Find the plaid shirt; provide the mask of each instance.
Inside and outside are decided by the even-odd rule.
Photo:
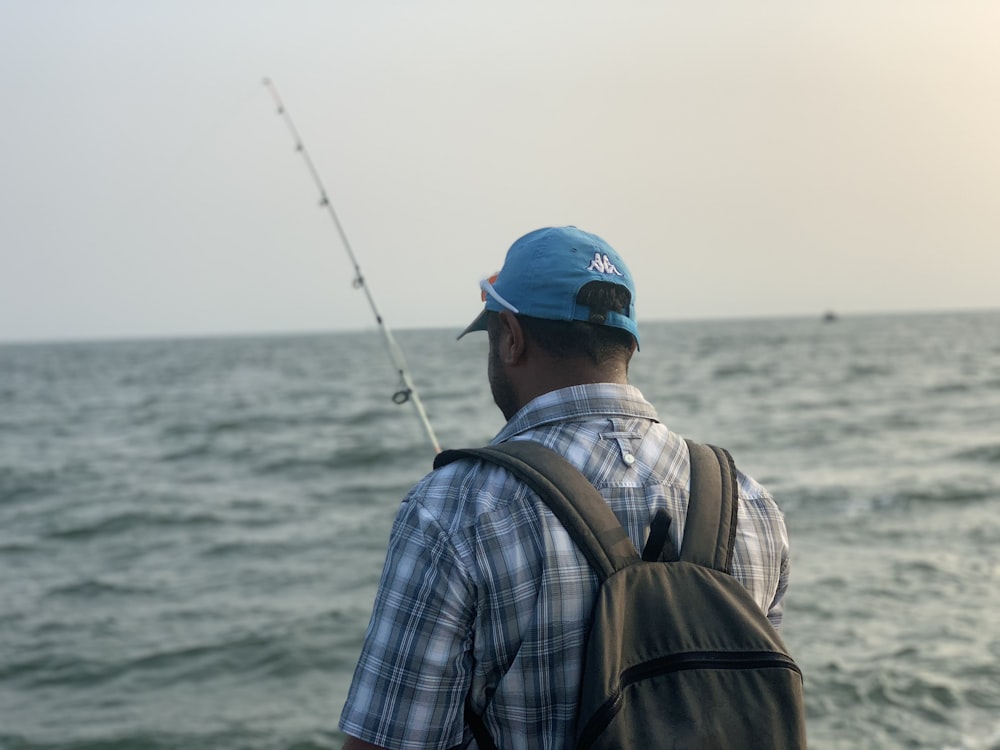
[[[565,748],[572,740],[585,637],[598,580],[568,535],[541,500],[523,484],[500,467],[465,459],[431,473],[413,488],[403,502],[395,521],[372,617],[340,723],[343,732],[389,748],[449,748],[470,739],[462,714],[467,694],[477,712],[482,714],[497,745],[503,748]],[[530,438],[558,451],[584,473],[606,499],[639,550],[643,547],[653,511],[664,506],[673,518],[671,530],[678,548],[683,531],[690,484],[689,456],[684,440],[660,423],[653,408],[633,386],[597,383],[547,393],[524,407],[498,434],[493,443]],[[787,586],[788,544],[783,516],[765,488],[740,472],[738,525],[733,571],[775,626],[780,626],[782,599]]]

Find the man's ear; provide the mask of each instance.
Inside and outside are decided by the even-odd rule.
[[[519,319],[511,311],[503,310],[499,312],[500,335],[499,342],[501,359],[506,364],[512,366],[522,363],[526,349],[526,335]]]

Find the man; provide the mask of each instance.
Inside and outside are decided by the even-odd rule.
[[[447,465],[424,478],[405,498],[392,530],[387,557],[370,624],[340,725],[350,737],[344,748],[444,748],[475,745],[463,714],[466,708],[482,716],[498,748],[563,748],[572,743],[584,644],[598,580],[564,529],[532,490],[498,466],[466,459]],[[498,275],[481,282],[485,309],[464,332],[487,330],[489,339],[488,375],[494,399],[508,421],[493,441],[534,440],[558,451],[586,475],[607,501],[639,550],[643,548],[654,511],[665,507],[672,519],[673,542],[680,547],[690,486],[689,454],[684,440],[659,422],[655,410],[627,380],[628,364],[638,345],[634,281],[623,260],[603,239],[572,227],[539,229],[514,242]],[[733,572],[777,628],[780,623],[788,570],[788,542],[781,513],[765,489],[740,472],[737,535]]]

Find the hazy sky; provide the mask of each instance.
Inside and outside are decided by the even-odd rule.
[[[510,242],[539,225],[574,224],[602,235],[622,252],[637,278],[640,318],[665,319],[1000,307],[1000,3],[956,0],[720,2],[366,1],[0,0],[0,63],[4,72],[0,129],[0,341],[343,329],[375,326],[340,240],[261,79],[273,78],[311,153],[387,323],[394,328],[465,325],[479,310],[477,279],[497,269]]]

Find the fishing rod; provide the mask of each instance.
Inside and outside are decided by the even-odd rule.
[[[294,139],[296,151],[301,154],[320,193],[319,206],[326,209],[334,224],[355,271],[355,277],[352,283],[354,288],[363,290],[373,314],[384,336],[390,359],[398,371],[401,387],[392,396],[393,402],[399,405],[412,401],[429,439],[436,453],[440,453],[441,449],[422,402],[410,376],[404,355],[379,311],[369,287],[366,283],[351,244],[331,202],[317,170],[305,146],[272,81],[265,77],[262,82],[269,90],[277,107],[277,113],[283,117]]]

